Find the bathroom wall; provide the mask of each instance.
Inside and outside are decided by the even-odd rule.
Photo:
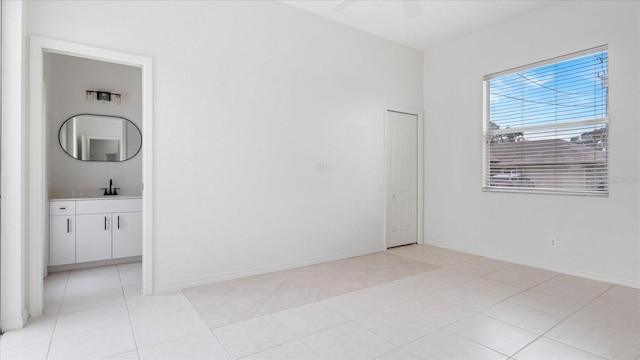
[[[163,292],[200,284],[382,250],[384,246],[383,174],[385,105],[422,109],[422,53],[274,1],[189,1],[99,2],[36,1],[28,3],[28,33],[153,57],[154,62],[153,87],[154,204],[153,241],[154,291]],[[320,171],[322,163],[330,172]]]
[[[48,172],[50,197],[70,193],[95,193],[99,195],[99,189],[109,185],[109,179],[113,179],[114,185],[129,193],[140,193],[142,184],[142,158],[141,153],[129,160],[122,162],[90,162],[77,160],[67,155],[61,147],[58,138],[58,132],[63,122],[75,114],[88,114],[111,115],[123,117],[133,122],[143,131],[141,121],[142,108],[141,95],[141,68],[52,53],[44,53],[44,68],[46,88],[46,108],[48,124]],[[121,105],[114,102],[86,101],[85,90],[99,90],[122,94]]]

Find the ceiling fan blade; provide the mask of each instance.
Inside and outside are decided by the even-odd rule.
[[[405,17],[410,18],[415,18],[421,15],[422,13],[420,2],[416,0],[405,0],[401,2],[403,3],[402,4]]]
[[[354,4],[356,0],[343,0],[340,4],[336,5],[333,9],[333,11],[342,11],[348,8]]]

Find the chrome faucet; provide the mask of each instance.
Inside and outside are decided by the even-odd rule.
[[[100,188],[105,191],[104,192],[103,194],[104,196],[113,195],[118,195],[117,190],[121,189],[120,188],[112,187],[113,186],[113,182],[111,178],[109,181],[109,188]]]

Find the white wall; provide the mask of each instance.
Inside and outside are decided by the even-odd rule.
[[[639,109],[637,105],[640,95],[640,19],[639,2],[582,2],[554,2],[538,10],[450,43],[425,53],[424,99],[426,128],[425,187],[425,242],[432,244],[569,273],[640,287],[639,194]],[[486,193],[481,192],[482,134],[482,80],[484,75],[589,48],[609,43],[610,97],[610,194],[608,198],[568,196]],[[548,248],[548,238],[557,236],[557,249]]]
[[[27,257],[27,228],[25,224],[27,196],[26,167],[26,117],[25,82],[26,72],[24,48],[22,40],[25,32],[23,21],[25,7],[22,1],[2,2],[2,150],[2,175],[1,190],[2,198],[0,248],[1,296],[0,300],[1,326],[3,330],[8,330],[23,327],[28,315],[26,308],[28,292],[26,271],[29,263]]]
[[[160,292],[227,278],[374,251],[383,250],[383,124],[385,104],[422,109],[422,53],[274,2],[29,2],[29,33],[154,57],[154,268],[154,288]],[[318,162],[328,162],[333,172],[317,172]]]
[[[139,193],[142,186],[141,153],[128,161],[115,163],[82,161],[71,158],[59,145],[58,132],[62,123],[72,116],[79,114],[87,114],[110,115],[123,117],[131,121],[143,131],[141,123],[142,109],[141,68],[51,53],[44,53],[45,77],[47,85],[47,101],[49,128],[48,140],[49,174],[49,191],[55,195],[73,192],[85,193],[92,190],[98,193],[100,188],[108,187],[109,179],[113,179],[115,186]],[[123,94],[120,106],[113,102],[86,101],[85,90],[97,90]]]

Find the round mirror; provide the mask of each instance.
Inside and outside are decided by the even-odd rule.
[[[95,115],[87,114],[80,114],[67,119],[61,126],[59,132],[59,141],[62,148],[67,154],[76,159],[86,161],[105,161],[112,162],[125,161],[131,159],[140,151],[142,140],[141,133],[138,127],[128,119],[116,116]]]

